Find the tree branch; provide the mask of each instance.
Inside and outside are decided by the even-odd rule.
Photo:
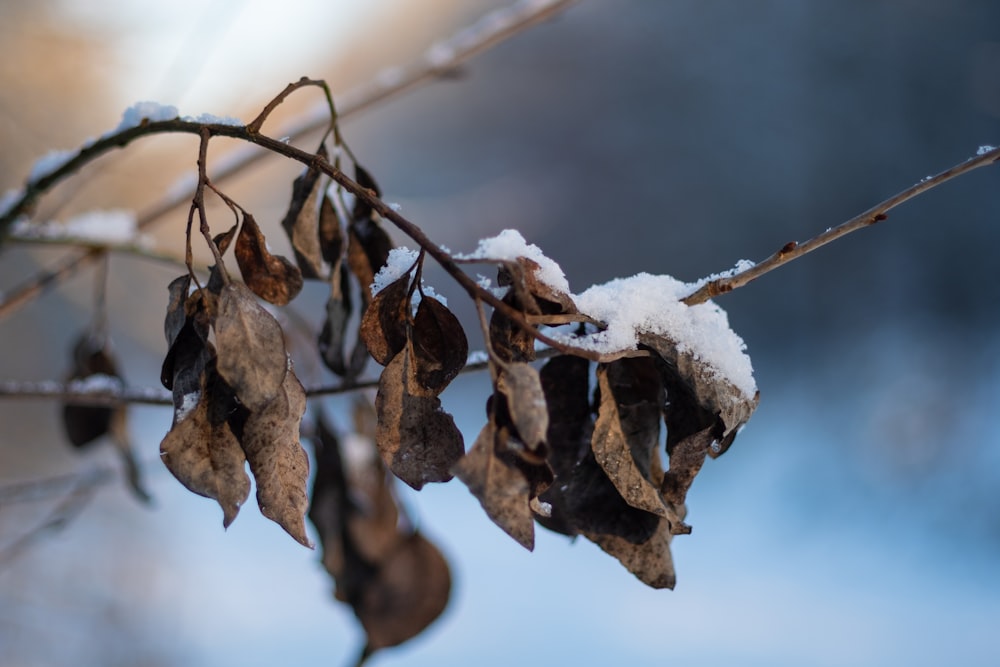
[[[341,99],[338,118],[350,116],[452,71],[468,59],[497,45],[528,28],[552,17],[571,6],[577,0],[519,0],[513,4],[491,12],[472,25],[462,29],[449,38],[435,44],[413,65],[407,68],[392,67],[380,71],[371,83],[347,92]],[[8,292],[0,303],[0,318],[7,316],[102,255],[102,249],[94,248],[63,259],[56,266],[34,276]],[[137,226],[140,230],[154,223],[193,196],[194,188],[180,188],[138,216]],[[291,141],[327,127],[330,121],[329,104],[305,114],[300,120],[286,129],[283,134]],[[249,151],[228,160],[227,164],[213,175],[214,181],[219,182],[262,160],[268,153],[259,151]],[[0,218],[0,239],[9,227],[11,209],[7,209]]]
[[[923,180],[843,223],[801,243],[791,242],[763,261],[746,270],[707,281],[683,301],[688,305],[694,305],[742,287],[754,280],[784,265],[850,233],[887,219],[887,213],[894,208],[944,183],[973,170],[1000,161],[1000,147],[982,150],[975,156],[936,175]]]

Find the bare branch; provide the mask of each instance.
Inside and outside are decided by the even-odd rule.
[[[890,210],[944,183],[973,170],[1000,161],[1000,147],[981,151],[975,156],[936,175],[923,180],[845,222],[801,243],[790,242],[765,260],[744,271],[708,281],[683,301],[688,305],[694,305],[744,286],[763,275],[848,234],[886,219]]]
[[[438,78],[478,54],[492,48],[528,28],[552,17],[571,6],[576,0],[520,0],[508,7],[492,11],[472,25],[460,30],[450,38],[437,43],[427,50],[418,62],[407,68],[394,67],[383,70],[375,76],[373,82],[347,92],[342,98],[337,118],[347,117]],[[63,259],[55,267],[36,275],[7,292],[0,304],[0,318],[7,316],[101,255],[103,250],[95,248]],[[331,99],[327,106],[319,107],[303,115],[299,121],[286,128],[282,134],[292,141],[325,128],[330,122]],[[181,188],[167,196],[138,217],[137,228],[141,230],[156,222],[178,206],[190,200],[194,193],[193,188]],[[247,151],[227,161],[227,165],[213,174],[213,179],[218,183],[268,156],[264,151]],[[4,236],[11,222],[29,207],[21,200],[17,213],[10,207],[0,217],[0,239]]]

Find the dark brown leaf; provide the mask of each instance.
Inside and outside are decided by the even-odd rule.
[[[359,335],[373,359],[383,366],[387,365],[406,346],[409,314],[409,302],[410,273],[406,273],[395,280],[376,294],[364,312],[360,327]]]
[[[393,473],[410,486],[419,490],[425,483],[449,481],[452,476],[450,470],[464,452],[462,436],[450,414],[442,410],[440,400],[435,396],[415,395],[411,388],[412,371],[409,350],[405,348],[385,368],[381,374],[376,401],[376,409],[379,416],[376,434],[376,442],[382,459]]]
[[[376,222],[368,218],[363,218],[352,223],[348,229],[348,245],[347,258],[348,266],[360,284],[363,298],[366,304],[370,299],[370,288],[376,274],[386,263],[392,246],[392,242],[386,231]]]
[[[233,282],[223,288],[219,298],[219,311],[214,324],[218,351],[218,372],[233,389],[240,402],[252,411],[260,410],[279,394],[288,371],[288,361],[281,328],[277,321],[261,307],[247,287],[240,283]]]
[[[366,650],[369,654],[379,649],[396,646],[419,634],[443,612],[450,596],[451,582],[450,572],[446,561],[438,549],[417,531],[402,539],[388,557],[381,564],[374,579],[365,587],[355,606],[355,611],[368,636]]]
[[[74,344],[72,354],[73,362],[68,381],[103,381],[112,387],[123,388],[123,383],[115,361],[106,346],[106,338],[85,332]],[[71,444],[75,447],[83,447],[109,433],[117,412],[125,411],[123,406],[116,407],[98,406],[69,402],[63,405],[62,413],[64,429]]]
[[[352,605],[368,636],[366,655],[380,648],[397,645],[418,634],[438,616],[447,604],[450,588],[450,574],[446,563],[438,550],[420,534],[412,531],[407,521],[399,521],[399,511],[391,486],[391,480],[373,448],[371,457],[350,457],[352,464],[346,466],[340,452],[340,444],[322,417],[318,422],[314,444],[317,468],[309,517],[319,533],[323,549],[323,563],[336,581],[336,598]],[[376,427],[359,421],[355,410],[357,437],[362,440]]]
[[[494,311],[489,322],[489,342],[495,354],[504,362],[526,362],[535,360],[534,337],[519,325],[509,318],[498,311]],[[514,308],[523,311],[523,307],[514,290],[510,290],[501,301]]]
[[[237,232],[238,225],[234,224],[229,230],[213,237],[213,241],[219,251],[219,255],[224,255],[228,249]]]
[[[442,303],[435,298],[425,295],[418,305],[414,320],[411,335],[414,372],[418,384],[429,391],[439,393],[457,376],[466,363],[468,356],[468,342],[463,329],[457,317]]]
[[[345,265],[341,264],[331,272],[331,290],[326,305],[326,317],[318,339],[318,348],[324,364],[333,372],[342,377],[347,376],[348,368],[345,359],[346,335],[352,311],[352,303],[348,286],[348,273]]]
[[[191,275],[186,273],[173,280],[168,286],[169,300],[164,323],[164,332],[169,349],[187,320],[186,305],[191,283]]]
[[[533,550],[534,542],[533,516],[529,506],[530,484],[521,471],[498,458],[495,451],[496,428],[491,419],[480,432],[471,449],[453,468],[454,473],[478,500],[491,520],[528,550]]]
[[[275,305],[286,305],[302,290],[303,278],[301,271],[285,257],[271,254],[267,248],[266,240],[252,215],[246,214],[236,242],[234,253],[245,284],[259,297]]]
[[[245,455],[231,427],[229,418],[238,408],[232,391],[217,373],[210,363],[200,375],[201,384],[197,391],[179,395],[175,388],[175,406],[173,425],[162,441],[160,447],[161,458],[168,469],[186,488],[196,494],[216,500],[224,512],[224,527],[228,527],[234,520],[250,492],[250,480],[245,471]],[[173,386],[179,387],[181,382],[175,381]]]
[[[592,447],[595,458],[626,502],[633,507],[647,511],[669,519],[673,523],[680,523],[663,502],[659,488],[650,481],[650,459],[658,454],[661,412],[664,400],[664,393],[652,360],[647,358],[625,358],[611,363],[597,365],[597,376],[600,400],[599,410],[592,438]]]
[[[381,197],[381,190],[370,173],[365,169],[359,165],[355,164],[355,181],[362,187],[370,191],[376,197]],[[356,198],[352,214],[352,220],[356,222],[370,219],[373,216],[374,212],[371,206],[360,198]]]
[[[292,195],[288,210],[282,222],[283,227],[291,243],[298,266],[304,279],[323,279],[323,259],[320,243],[318,203],[323,181],[320,170],[308,169],[293,181]],[[325,157],[326,151],[322,146],[318,154]]]
[[[261,408],[251,410],[244,425],[240,441],[257,485],[257,499],[262,514],[279,524],[297,541],[307,547],[312,547],[306,533],[304,519],[308,506],[307,486],[309,473],[308,457],[299,440],[299,429],[306,405],[306,395],[294,372],[289,369],[276,396]]]
[[[550,505],[548,516],[535,516],[539,523],[551,530],[572,536],[578,534],[568,513],[569,503],[562,493],[570,488],[563,480],[569,480],[577,463],[590,449],[589,431],[592,427],[589,384],[590,362],[584,358],[567,355],[559,355],[549,360],[543,365],[539,374],[549,413],[549,426],[547,431],[548,461],[555,475],[555,482],[544,494],[543,500]]]
[[[339,217],[328,192],[325,192],[320,206],[319,223],[320,248],[323,259],[332,266],[341,261],[345,248],[345,237]]]

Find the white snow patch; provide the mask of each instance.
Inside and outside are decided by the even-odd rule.
[[[179,115],[177,107],[169,105],[165,105],[151,101],[140,101],[129,107],[123,112],[122,119],[112,134],[121,132],[141,125],[143,121],[156,122],[177,119]]]
[[[719,377],[728,381],[750,399],[757,393],[751,362],[743,340],[730,328],[726,312],[711,301],[689,307],[680,301],[697,289],[697,284],[685,283],[668,276],[641,273],[629,278],[620,278],[590,288],[573,298],[581,312],[607,323],[605,330],[579,337],[562,334],[558,336],[566,342],[601,353],[610,353],[636,348],[639,334],[643,332],[662,335],[675,342],[679,351],[693,356]]]
[[[137,223],[134,212],[125,210],[108,210],[83,213],[62,223],[52,221],[37,223],[21,219],[12,226],[11,237],[27,240],[73,241],[97,245],[134,245],[145,247],[151,245],[151,240],[138,232]]]
[[[477,248],[473,253],[456,255],[456,259],[469,260],[498,261],[516,261],[518,257],[524,257],[535,262],[539,267],[535,272],[535,277],[547,285],[557,290],[569,293],[569,284],[561,268],[556,262],[544,255],[540,248],[533,244],[528,244],[522,235],[517,230],[507,229],[494,237],[480,240]]]
[[[229,116],[216,116],[212,114],[204,113],[195,116],[186,116],[182,117],[182,121],[204,124],[224,125],[241,127],[246,124],[240,119]]]
[[[411,269],[419,256],[419,252],[405,247],[397,247],[390,250],[386,263],[375,276],[370,289],[373,296],[377,294]]]
[[[182,398],[181,405],[175,410],[174,423],[179,423],[185,420],[189,415],[197,406],[201,398],[201,390],[196,390],[185,394]]]
[[[977,155],[983,155],[991,151],[995,150],[996,147],[989,145],[981,145],[977,151]]]
[[[0,216],[5,215],[24,194],[24,190],[20,189],[10,189],[0,196]]]
[[[70,150],[54,150],[47,153],[36,161],[31,168],[28,178],[29,182],[34,182],[54,172],[64,165],[76,155],[78,151]]]
[[[120,378],[109,375],[97,373],[83,378],[70,381],[67,386],[68,390],[75,393],[115,393],[121,390],[123,386],[123,382]]]

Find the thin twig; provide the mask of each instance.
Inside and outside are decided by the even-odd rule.
[[[10,566],[19,556],[47,533],[65,528],[72,520],[78,516],[103,482],[100,478],[82,479],[49,513],[43,521],[28,532],[9,543],[0,552],[0,569]]]
[[[894,208],[944,183],[973,170],[1000,161],[1000,147],[982,151],[977,155],[934,176],[923,180],[845,222],[801,243],[791,242],[763,261],[744,271],[705,282],[701,287],[683,300],[688,305],[694,305],[742,287],[765,274],[848,234],[887,219],[887,213]]]
[[[335,120],[353,115],[435,79],[457,67],[474,56],[492,48],[528,28],[552,17],[571,6],[577,0],[520,0],[508,7],[495,10],[472,25],[462,29],[449,38],[433,45],[417,63],[407,68],[388,68],[376,74],[372,83],[360,86],[342,96]],[[102,255],[103,249],[93,248],[63,259],[55,266],[33,276],[7,292],[0,304],[0,318],[4,318]],[[137,228],[141,230],[153,224],[193,196],[193,188],[180,188],[138,216]],[[324,128],[331,120],[325,108],[304,113],[300,120],[284,129],[282,135],[293,141]],[[267,157],[268,152],[248,151],[242,155],[231,157],[226,166],[214,173],[213,178],[218,183]],[[4,236],[15,216],[11,216],[12,210],[8,209],[0,219],[0,237]]]

